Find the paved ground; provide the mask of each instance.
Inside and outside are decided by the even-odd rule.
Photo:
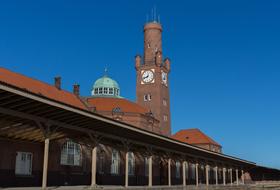
[[[197,186],[199,187],[193,186],[189,186],[185,187],[179,186],[174,186],[170,187],[166,186],[155,186],[150,188],[142,186],[143,187],[131,187],[125,188],[121,186],[98,186],[94,188],[90,188],[89,186],[70,186],[52,187],[48,187],[47,190],[125,190],[176,190],[280,190],[280,182],[278,183],[270,183],[260,184],[241,186],[208,186],[210,187],[202,186]],[[41,190],[41,188],[39,187],[22,187],[18,188],[0,188],[0,190]]]

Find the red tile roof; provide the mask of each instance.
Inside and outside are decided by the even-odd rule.
[[[211,144],[216,145],[221,147],[221,145],[220,145],[212,139],[206,135],[198,129],[184,129],[186,130],[181,130],[173,135],[172,134],[172,138],[186,143],[195,145],[202,144]]]
[[[77,96],[72,93],[69,92],[64,90],[60,90],[53,86],[38,80],[27,77],[21,74],[16,73],[6,69],[0,67],[0,82],[3,82],[10,85],[39,95],[59,102],[83,109],[87,109],[87,108]]]
[[[96,97],[92,98],[87,98],[86,101],[90,107],[95,107],[97,111],[111,111],[115,108],[119,107],[123,113],[124,112],[137,113],[144,114],[149,112],[149,110],[137,104],[126,99],[120,98],[111,98],[105,97],[107,98],[99,97]]]

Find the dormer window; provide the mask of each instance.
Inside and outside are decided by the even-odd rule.
[[[109,88],[109,94],[112,95],[113,93],[113,88]]]
[[[99,94],[102,94],[103,92],[103,88],[99,88]]]
[[[104,88],[104,94],[108,94],[108,88]]]
[[[98,93],[98,89],[96,87],[94,90],[94,94],[97,95]]]

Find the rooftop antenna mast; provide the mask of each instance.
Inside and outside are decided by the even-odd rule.
[[[154,6],[154,16],[153,21],[156,22],[157,22],[156,17],[156,6]]]

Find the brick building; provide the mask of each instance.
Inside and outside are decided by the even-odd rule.
[[[170,59],[163,59],[161,36],[162,28],[158,22],[151,22],[144,25],[144,55],[142,59],[138,54],[135,58],[136,77],[136,102],[129,101],[121,96],[121,90],[117,82],[105,74],[94,83],[91,96],[86,97],[79,94],[79,85],[74,85],[72,93],[61,89],[61,78],[56,76],[54,86],[5,69],[0,67],[0,147],[2,155],[0,159],[0,186],[39,186],[43,187],[61,185],[109,185],[140,186],[167,185],[232,184],[245,184],[244,173],[255,167],[255,163],[230,156],[221,153],[221,146],[198,130],[183,130],[171,137],[169,83],[168,76],[170,72]]]

